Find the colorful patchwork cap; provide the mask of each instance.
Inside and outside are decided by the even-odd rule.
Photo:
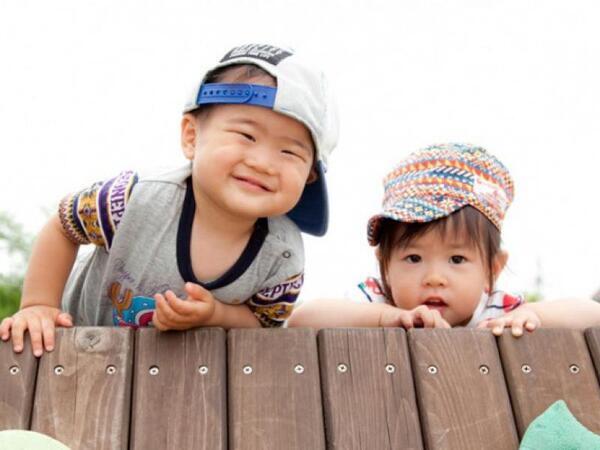
[[[338,120],[337,109],[332,92],[321,70],[316,68],[291,49],[262,44],[246,44],[232,49],[217,63],[201,74],[200,80],[185,105],[183,113],[195,110],[203,105],[212,104],[233,104],[250,105],[268,108],[297,120],[304,124],[310,132],[316,147],[315,166],[318,177],[316,181],[306,185],[299,202],[287,215],[295,222],[302,231],[318,236],[323,236],[327,232],[328,218],[328,200],[325,176],[328,157],[336,146],[338,137]],[[207,76],[220,68],[239,64],[250,64],[258,66],[276,79],[278,87],[274,87],[245,83],[204,83]]]
[[[368,223],[368,240],[373,247],[379,243],[381,220],[386,219],[410,223],[419,222],[424,223],[445,217],[468,205],[474,207],[488,218],[500,230],[506,211],[514,197],[513,181],[506,167],[495,157],[482,148],[467,144],[447,143],[427,147],[411,154],[390,173],[384,179],[384,195],[382,212],[372,217]]]

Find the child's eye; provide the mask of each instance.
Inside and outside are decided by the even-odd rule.
[[[450,259],[451,263],[456,264],[460,264],[465,262],[466,260],[466,258],[464,256],[460,255],[452,255]]]
[[[252,142],[255,142],[256,140],[253,135],[240,131],[236,131],[236,133],[240,135],[246,139]]]
[[[304,157],[299,153],[298,152],[286,149],[284,149],[281,151],[283,154],[290,155],[304,161]]]
[[[412,254],[407,256],[403,259],[407,262],[412,264],[417,263],[421,261],[421,257],[420,256],[415,254]]]

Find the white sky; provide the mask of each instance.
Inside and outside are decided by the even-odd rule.
[[[330,227],[326,238],[306,238],[306,283],[301,299],[340,295],[363,276],[375,273],[376,266],[365,236],[366,220],[378,209],[382,192],[381,178],[400,158],[420,147],[440,141],[463,141],[483,145],[507,164],[516,180],[516,199],[506,218],[503,243],[511,255],[508,272],[500,284],[510,290],[532,289],[540,266],[547,297],[590,296],[600,285],[600,210],[598,178],[600,131],[600,6],[594,1],[459,0],[409,1],[322,1],[285,2],[281,0],[229,1],[161,1],[105,0],[101,2],[9,0],[0,2],[0,207],[35,233],[62,195],[124,170],[175,166],[184,161],[178,146],[180,111],[186,95],[205,64],[214,62],[231,47],[249,42],[287,44],[321,62],[337,94],[341,117],[341,140],[331,159],[328,175],[331,209]]]

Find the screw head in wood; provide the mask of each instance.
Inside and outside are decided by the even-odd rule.
[[[16,365],[14,365],[9,368],[9,373],[12,375],[17,375],[20,371],[20,367]]]
[[[347,365],[343,363],[339,363],[341,364],[338,364],[337,369],[340,373],[346,373],[348,369]]]
[[[438,368],[434,365],[429,365],[427,369],[428,373],[434,375],[438,373]]]
[[[304,372],[304,368],[301,364],[297,364],[296,366],[295,364],[294,371],[298,374],[302,374]]]
[[[395,366],[393,364],[387,364],[385,367],[386,372],[392,374],[393,372],[394,374],[396,369]]]
[[[570,372],[574,374],[580,373],[579,372],[580,370],[579,366],[575,364],[571,364],[569,367]]]
[[[200,365],[202,366],[199,366],[198,371],[201,375],[206,375],[208,372],[208,367],[204,365]]]
[[[56,365],[58,366],[55,366],[54,371],[55,374],[60,376],[61,375],[64,373],[64,367],[60,365]]]
[[[149,374],[153,376],[155,376],[159,374],[159,367],[154,365],[149,368]]]
[[[485,375],[489,374],[489,367],[486,365],[481,365],[479,368],[480,373],[484,375]]]
[[[251,374],[253,371],[253,370],[252,366],[248,365],[247,365],[243,367],[243,373],[247,375]]]
[[[527,364],[523,364],[521,368],[522,372],[526,374],[528,374],[532,372],[532,367]]]
[[[110,365],[106,367],[106,373],[109,375],[114,375],[116,372],[117,371],[115,366],[114,365]]]

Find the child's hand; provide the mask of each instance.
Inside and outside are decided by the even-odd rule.
[[[429,308],[425,305],[421,305],[411,310],[406,310],[392,306],[383,310],[380,319],[380,326],[384,327],[399,326],[408,329],[416,327],[433,328],[451,328],[450,324],[443,318],[438,310]]]
[[[488,319],[483,321],[478,324],[477,328],[492,328],[492,333],[497,336],[502,335],[504,328],[511,327],[513,336],[518,337],[522,336],[524,329],[530,332],[541,326],[541,321],[538,315],[530,308],[525,304],[518,307],[505,315],[495,319]]]
[[[42,355],[44,347],[48,351],[53,351],[55,342],[55,330],[56,326],[67,327],[73,326],[72,319],[69,313],[63,312],[58,308],[50,306],[38,305],[31,305],[20,310],[12,316],[4,319],[0,324],[0,337],[3,341],[7,341],[12,335],[13,346],[13,350],[18,353],[22,352],[25,331],[28,330],[30,335],[33,354],[38,357]]]
[[[170,330],[185,330],[196,327],[210,324],[211,319],[213,319],[218,303],[210,292],[199,285],[187,282],[185,288],[188,295],[187,301],[179,298],[170,290],[166,291],[164,295],[160,294],[155,294],[156,308],[152,321],[156,328],[163,331]]]

